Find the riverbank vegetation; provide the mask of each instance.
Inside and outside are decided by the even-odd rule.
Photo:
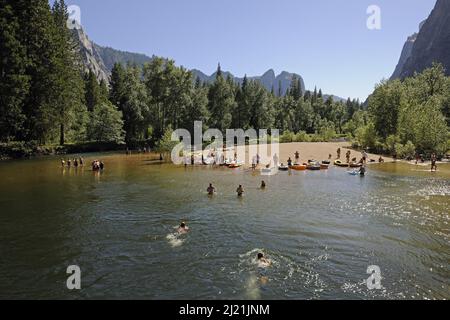
[[[142,68],[129,64],[115,64],[112,71],[110,83],[100,82],[92,71],[87,72],[81,61],[78,45],[66,23],[68,16],[65,1],[57,0],[51,9],[47,1],[4,0],[0,10],[0,152],[12,157],[34,154],[41,148],[51,153],[100,148],[140,148],[148,146],[166,153],[173,144],[169,138],[173,129],[184,128],[193,133],[194,121],[203,121],[204,129],[217,128],[223,131],[230,128],[280,129],[280,142],[317,142],[337,140],[353,141],[355,147],[407,157],[417,152],[446,152],[448,148],[450,81],[439,65],[402,82],[398,80],[380,83],[368,101],[368,109],[357,100],[337,101],[318,90],[303,92],[300,79],[294,78],[290,88],[285,92],[268,91],[261,83],[245,77],[242,83],[236,83],[232,78],[224,76],[219,65],[214,83],[206,83],[194,78],[190,71],[176,65],[174,61],[156,57]]]

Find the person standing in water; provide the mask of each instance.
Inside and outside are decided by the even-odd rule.
[[[84,166],[84,160],[81,156],[79,159],[79,162],[80,166]]]
[[[435,153],[434,152],[431,156],[431,172],[436,172],[437,170],[437,158]]]
[[[63,159],[61,159],[61,164],[64,169],[65,166],[65,160]]]
[[[288,166],[291,167],[292,165],[292,160],[290,157],[287,162]]]
[[[216,193],[216,190],[212,183],[210,183],[209,188],[208,186],[207,191],[208,195],[212,196],[213,195]]]
[[[71,165],[71,161],[69,158],[67,161],[67,165],[70,169]]]
[[[244,190],[242,185],[239,185],[239,186],[236,191],[238,195],[238,197],[242,197],[245,191]]]

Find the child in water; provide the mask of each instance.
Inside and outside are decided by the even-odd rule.
[[[177,230],[178,233],[181,234],[185,234],[189,232],[189,228],[186,224],[185,222],[182,222]]]
[[[260,252],[259,254],[258,252],[257,258],[258,266],[261,268],[266,268],[271,266],[272,262],[264,256],[264,254]]]
[[[236,191],[238,195],[238,197],[242,197],[244,193],[244,189],[243,189],[242,185],[239,185],[239,186]]]

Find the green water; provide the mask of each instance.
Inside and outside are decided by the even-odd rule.
[[[60,169],[59,160],[51,158],[0,163],[0,298],[61,299],[111,298],[180,299],[450,299],[450,268],[450,168],[442,165],[438,174],[430,174],[426,168],[397,164],[388,164],[370,167],[367,177],[350,176],[343,168],[331,168],[327,171],[282,173],[271,177],[262,177],[249,171],[202,167],[188,168],[154,164],[144,156],[124,156],[102,155],[107,170],[100,174],[84,169]],[[70,292],[66,287],[66,267],[77,264],[82,269],[82,290]],[[382,275],[382,290],[368,290],[366,283],[368,265],[379,265]],[[258,251],[263,251],[273,262],[272,267],[262,270],[253,262]],[[174,237],[175,227],[184,219],[191,228],[191,233],[181,237]],[[211,181],[217,186],[218,194],[210,199],[204,191]],[[238,199],[234,192],[240,183],[246,190],[244,198]],[[264,191],[257,189],[263,178],[269,187]]]

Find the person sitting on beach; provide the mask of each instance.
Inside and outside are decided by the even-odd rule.
[[[292,160],[290,157],[287,162],[288,166],[291,167],[292,165]]]
[[[265,268],[271,266],[271,261],[265,257],[263,253],[258,253],[257,258],[258,263],[259,267]]]
[[[242,197],[245,191],[244,190],[242,185],[239,185],[239,186],[236,191],[238,195],[238,197]]]
[[[186,224],[185,222],[182,222],[177,230],[178,233],[181,234],[185,234],[189,232],[189,228]]]
[[[437,170],[437,158],[435,153],[434,152],[431,156],[431,170],[432,172],[436,172]]]
[[[261,189],[265,189],[266,188],[266,184],[265,181],[262,181],[261,185]]]
[[[208,195],[212,195],[211,196],[215,194],[216,190],[214,186],[213,186],[211,183],[207,189]]]

